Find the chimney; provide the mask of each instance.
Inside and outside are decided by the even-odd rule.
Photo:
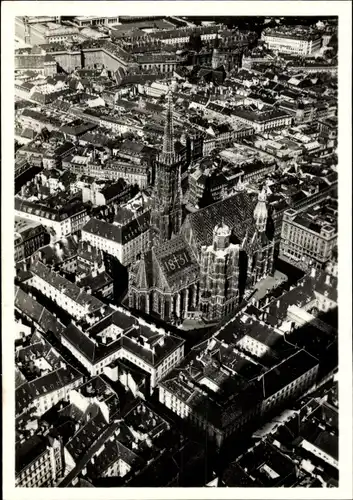
[[[325,284],[330,286],[331,285],[330,276],[329,274],[326,275]]]
[[[316,276],[316,270],[317,269],[313,268],[312,267],[310,276],[313,278],[317,277]]]

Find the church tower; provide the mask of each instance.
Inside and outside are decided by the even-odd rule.
[[[220,66],[221,62],[219,50],[219,39],[217,34],[214,42],[214,46],[212,54],[212,58],[211,63],[212,69],[216,69]]]
[[[152,215],[153,239],[154,243],[161,243],[170,239],[173,235],[177,235],[180,231],[182,220],[182,207],[181,170],[181,159],[176,155],[174,147],[173,114],[173,109],[172,94],[170,90],[167,96],[167,112],[164,130],[163,147],[155,163],[155,183],[152,198]]]
[[[264,187],[260,193],[259,192],[258,198],[258,202],[255,208],[254,213],[255,224],[257,229],[259,233],[261,233],[265,232],[267,223],[268,212],[266,204],[266,194],[264,189]]]
[[[232,313],[238,304],[239,298],[239,245],[230,244],[231,229],[223,222],[214,228],[213,237],[213,244],[208,247],[204,246],[201,250],[200,302],[200,308],[203,318],[208,321],[218,321]]]
[[[266,232],[267,227],[268,213],[266,202],[267,198],[264,187],[259,194],[257,203],[253,215],[256,228],[250,246],[252,250],[248,268],[248,281],[250,286],[254,286],[258,281],[273,273],[274,247],[274,241],[270,240]]]

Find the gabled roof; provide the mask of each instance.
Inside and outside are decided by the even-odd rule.
[[[245,193],[238,193],[196,212],[188,215],[184,224],[184,230],[189,226],[192,230],[192,234],[195,244],[198,249],[203,245],[209,246],[213,240],[213,231],[215,226],[223,219],[225,224],[229,226],[239,241],[243,240],[246,234],[252,235],[255,230],[255,226],[253,214],[256,203],[256,199]]]
[[[183,236],[179,235],[157,247],[152,247],[152,258],[155,271],[159,286],[166,287],[171,290],[178,289],[182,281],[188,282],[193,281],[198,277],[199,266],[193,253],[190,247],[185,241]]]
[[[82,231],[97,235],[109,240],[111,240],[117,243],[125,244],[132,240],[147,230],[148,230],[150,221],[150,211],[148,210],[132,219],[122,226],[108,223],[99,219],[93,218],[83,227]]]

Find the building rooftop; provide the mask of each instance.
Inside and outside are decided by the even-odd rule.
[[[16,456],[16,474],[20,474],[21,471],[29,465],[35,460],[47,451],[48,442],[47,438],[35,434],[23,442],[17,444],[16,447],[15,458]]]
[[[85,332],[74,324],[70,324],[63,332],[63,336],[93,364],[119,350],[123,349],[133,354],[151,366],[156,366],[164,360],[172,352],[183,344],[183,340],[164,331],[148,325],[128,314],[118,310],[90,328]]]
[[[65,326],[50,312],[43,306],[42,307],[36,299],[32,296],[31,296],[17,286],[15,286],[15,306],[20,313],[29,318],[36,324],[38,325],[43,332],[52,331],[57,338],[59,338]]]
[[[87,293],[82,289],[61,276],[57,273],[52,271],[38,260],[31,265],[31,272],[55,288],[75,302],[86,309],[87,313],[88,314],[100,311],[105,306],[102,302],[93,296]]]
[[[96,235],[123,245],[126,244],[144,232],[148,230],[150,218],[150,211],[145,211],[145,212],[131,219],[124,224],[112,224],[92,217],[89,222],[81,230],[85,232]]]
[[[17,197],[16,195],[15,200],[15,210],[25,213],[31,214],[55,221],[62,221],[77,214],[86,210],[85,206],[79,200],[65,201],[64,203],[57,198],[57,204],[54,206],[54,198],[51,203],[53,204],[49,205],[49,200],[41,201],[31,201]]]
[[[296,465],[287,455],[283,454],[280,450],[269,443],[264,442],[254,446],[252,450],[245,453],[238,463],[246,473],[255,479],[259,486],[266,487],[272,487],[289,485],[292,483],[290,482],[286,484],[286,481],[293,481],[296,476]]]
[[[233,195],[196,212],[188,215],[184,224],[184,232],[190,226],[194,239],[198,249],[203,245],[209,246],[213,240],[213,232],[214,228],[219,221],[223,219],[225,224],[229,226],[232,230],[237,239],[241,242],[247,234],[252,235],[255,230],[255,225],[253,217],[254,209],[256,205],[256,199],[247,193],[238,193]]]
[[[264,393],[266,398],[267,398],[275,394],[283,388],[287,386],[290,382],[295,380],[311,369],[318,365],[319,361],[306,351],[301,349],[274,367],[269,370],[262,376],[264,385]]]

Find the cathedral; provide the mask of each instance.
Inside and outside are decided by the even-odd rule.
[[[173,126],[173,107],[171,91],[167,97],[167,109],[162,150],[155,163],[155,181],[152,196],[151,225],[152,241],[152,247],[131,270],[129,276],[129,307],[142,310],[149,314],[153,313],[168,321],[184,318],[197,310],[199,291],[199,265],[193,253],[180,234],[182,222],[182,203],[181,170],[183,160],[175,153]]]
[[[189,215],[182,222],[182,200],[181,175],[182,159],[175,153],[173,131],[173,107],[171,94],[169,92],[162,150],[157,159],[155,166],[155,179],[152,196],[151,226],[152,246],[130,270],[128,299],[129,307],[157,316],[166,321],[180,322],[187,318],[201,317],[207,322],[216,322],[232,314],[242,299],[245,290],[252,288],[258,281],[273,272],[274,241],[268,234],[268,215],[265,190],[261,190],[256,201],[253,195],[242,191]]]

